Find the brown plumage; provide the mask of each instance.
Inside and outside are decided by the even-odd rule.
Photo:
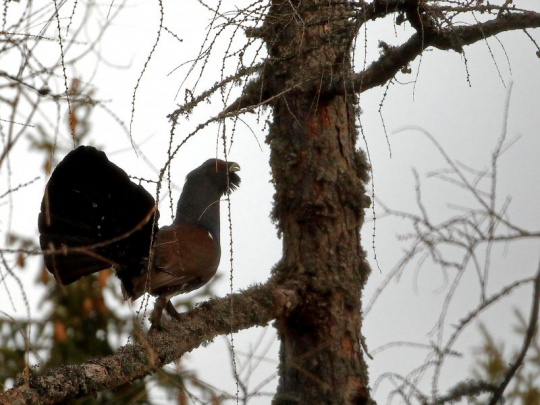
[[[211,158],[188,174],[178,205],[174,223],[158,230],[154,222],[159,213],[156,209],[154,199],[145,189],[131,181],[125,172],[108,160],[104,153],[91,147],[82,146],[68,154],[53,172],[46,188],[38,221],[41,247],[45,251],[44,260],[47,268],[61,284],[67,285],[85,276],[113,266],[119,278],[126,298],[137,299],[146,292],[158,297],[151,319],[152,327],[159,327],[163,309],[173,316],[178,315],[169,300],[174,295],[194,290],[206,284],[215,274],[220,260],[220,218],[219,201],[223,195],[239,186],[240,178],[236,173],[240,168],[238,164]]]

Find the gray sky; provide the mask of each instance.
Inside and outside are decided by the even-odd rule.
[[[446,167],[436,147],[418,131],[400,129],[409,126],[421,127],[435,137],[453,159],[481,170],[489,166],[492,152],[501,134],[508,86],[513,80],[507,138],[521,137],[501,159],[499,180],[500,204],[507,195],[513,198],[508,212],[511,220],[530,231],[540,227],[536,204],[540,195],[538,155],[540,148],[540,62],[534,46],[522,32],[500,35],[500,43],[495,39],[466,48],[468,76],[461,54],[430,50],[413,63],[412,74],[399,76],[389,89],[382,111],[392,152],[391,159],[378,108],[384,92],[383,87],[361,94],[361,122],[373,165],[376,197],[392,208],[417,213],[413,167],[419,172],[425,203],[433,219],[443,220],[456,212],[448,204],[472,207],[474,202],[465,192],[449,184],[427,176],[428,172]],[[263,125],[269,115],[249,116],[236,124],[235,139],[229,158],[241,164],[242,187],[232,195],[234,290],[266,280],[280,256],[281,246],[269,217],[273,193],[268,162],[269,150],[264,141],[267,130]],[[166,117],[183,99],[183,91],[174,99],[189,65],[183,66],[169,75],[176,67],[196,56],[210,15],[195,1],[165,2],[166,26],[183,39],[180,44],[165,32],[138,88],[132,131],[133,139],[157,168],[165,162],[170,125]],[[156,37],[160,9],[152,2],[129,1],[100,44],[99,54],[110,64],[126,67],[121,69],[103,65],[96,70],[91,82],[97,89],[95,97],[109,101],[107,106],[129,125],[134,85]],[[415,268],[408,268],[399,283],[391,283],[367,317],[363,333],[371,350],[391,341],[429,342],[436,337],[429,334],[436,321],[446,290],[441,273],[427,261],[417,274],[415,290]],[[131,175],[156,179],[157,174],[131,151],[128,137],[109,115],[97,110],[92,117],[92,139],[106,151],[111,159]],[[493,252],[492,274],[488,291],[495,292],[510,280],[534,274],[539,258],[538,241],[509,244],[504,256],[499,248]],[[366,303],[400,258],[405,246],[396,239],[396,233],[410,232],[410,225],[396,219],[378,217],[375,241],[380,270],[375,265],[364,295]],[[217,338],[215,343],[185,356],[184,367],[199,369],[200,377],[231,393],[235,390],[225,338]],[[211,125],[184,146],[173,164],[174,198],[176,204],[185,174],[209,157],[223,156],[218,125]],[[11,228],[20,234],[35,235],[38,211],[45,178],[14,196]],[[383,372],[405,372],[420,364],[424,351],[398,348],[378,354],[369,364],[372,384]],[[524,289],[487,313],[485,321],[497,339],[510,339],[513,305],[529,311],[530,289]],[[449,313],[447,338],[454,324],[478,303],[478,284],[474,276],[467,275],[461,283]],[[457,344],[465,357],[447,365],[442,384],[450,384],[470,369],[471,344],[478,343],[478,328],[473,325]],[[271,345],[269,357],[276,356],[278,345],[271,328],[264,332],[261,328],[236,335],[235,340],[240,362],[253,350],[260,336],[265,333],[262,346]],[[400,32],[396,40],[393,26],[383,21],[368,29],[368,62],[377,56],[376,43],[381,36],[392,45],[408,35]],[[175,145],[199,123],[219,112],[222,105],[218,102],[198,109],[190,119],[179,121],[174,140]],[[12,162],[13,184],[30,179],[40,173],[39,162],[22,159]],[[225,275],[215,291],[219,296],[229,292],[228,227],[224,221],[222,228],[223,255],[220,270]],[[217,55],[207,66],[195,93],[199,93],[219,79],[221,55]],[[252,388],[273,373],[276,362],[264,361],[250,381]],[[362,234],[368,257],[372,261],[372,222],[367,222]],[[0,209],[0,228],[5,229],[11,209],[4,204]],[[391,386],[386,380],[379,388],[375,398],[382,402]],[[171,221],[166,198],[161,207],[161,225]],[[24,288],[33,302],[39,294],[29,280]],[[363,40],[358,41],[357,69],[363,66]],[[89,75],[95,67],[95,58],[88,57],[87,71],[81,70],[81,75]],[[59,142],[69,146],[69,135],[64,127]],[[223,10],[233,9],[238,3],[224,2]],[[268,404],[269,398],[254,399],[253,404]],[[17,316],[24,316],[24,307],[17,303]],[[221,51],[228,45],[224,39],[214,50]],[[11,304],[4,303],[3,310],[13,315]],[[273,393],[275,380],[264,388]],[[188,80],[188,87],[197,78],[196,74]],[[540,42],[540,32],[530,33]],[[229,122],[226,127],[230,135],[233,124]],[[429,392],[430,378],[423,387]]]

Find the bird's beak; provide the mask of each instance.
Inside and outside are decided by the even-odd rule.
[[[240,171],[240,165],[238,163],[232,162],[230,164],[229,162],[229,167],[228,171],[231,172],[235,172]]]

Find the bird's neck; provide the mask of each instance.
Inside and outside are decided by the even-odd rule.
[[[176,215],[174,223],[186,223],[198,225],[209,231],[217,242],[219,241],[220,233],[220,202],[221,194],[213,190],[212,185],[203,183],[192,184],[186,182],[178,203]]]

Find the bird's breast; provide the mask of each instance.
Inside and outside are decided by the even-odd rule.
[[[216,272],[220,259],[220,243],[207,230],[199,226],[190,224],[174,224],[170,226],[161,227],[154,242],[153,267],[148,284],[147,291],[154,295],[169,291],[173,294],[188,292],[200,287],[208,282]]]
[[[219,264],[220,258],[220,249],[219,242],[215,240],[207,230],[198,226],[189,224],[183,225],[174,225],[161,228],[158,233],[154,245],[154,262],[156,267],[175,271],[179,274],[183,273],[190,274],[197,274],[202,275],[203,273],[214,272]]]

